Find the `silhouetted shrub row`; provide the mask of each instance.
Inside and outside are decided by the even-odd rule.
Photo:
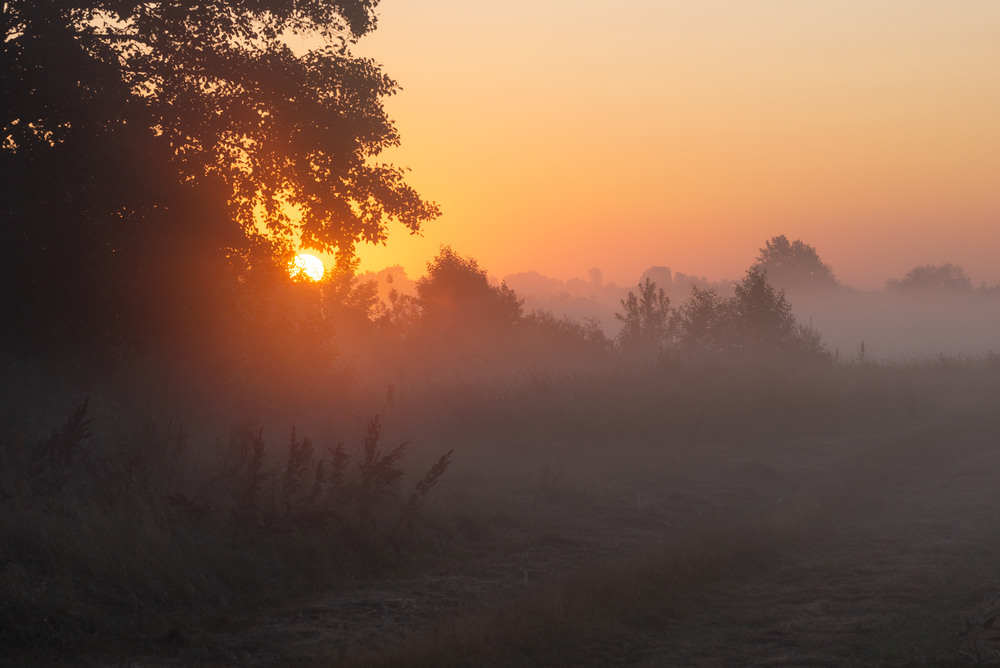
[[[817,331],[797,323],[785,294],[768,283],[764,270],[754,265],[736,287],[732,297],[722,297],[713,289],[692,288],[692,297],[677,309],[671,308],[669,297],[648,278],[638,286],[638,295],[631,291],[622,303],[624,312],[616,315],[624,325],[617,338],[618,347],[627,353],[670,354],[683,359],[707,361],[772,361],[786,356],[800,362],[807,359],[818,360],[828,357]]]

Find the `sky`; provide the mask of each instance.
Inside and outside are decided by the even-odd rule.
[[[560,279],[586,277],[590,267],[601,267],[605,280],[629,286],[653,264],[715,280],[739,278],[768,238],[780,234],[812,244],[844,283],[871,290],[921,264],[959,263],[977,282],[1000,283],[1000,2],[994,0],[840,0],[831,3],[794,0],[530,0],[484,3],[465,0],[381,0],[378,30],[361,40],[354,52],[375,59],[403,89],[385,103],[402,136],[402,147],[383,153],[381,160],[410,169],[407,182],[442,207],[443,216],[426,224],[419,238],[394,224],[386,247],[361,249],[363,271],[401,263],[412,277],[421,274],[442,243],[474,258],[494,276],[532,270]]]

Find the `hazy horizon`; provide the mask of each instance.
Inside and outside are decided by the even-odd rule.
[[[713,283],[729,283],[739,281],[756,260],[757,254],[749,258],[745,266],[726,275],[711,275],[692,267],[675,267],[663,262],[622,270],[616,275],[611,275],[598,263],[583,267],[575,274],[571,271],[567,273],[548,272],[540,268],[529,267],[502,272],[496,271],[474,255],[443,241],[441,246],[449,246],[459,254],[479,261],[490,277],[498,283],[514,275],[537,273],[543,277],[565,283],[574,281],[591,282],[590,272],[597,268],[602,274],[602,283],[628,289],[634,288],[644,273],[653,268],[665,267],[675,274],[679,273]],[[911,270],[919,266],[929,265],[956,264],[967,270],[974,287],[986,286],[991,287],[1000,283],[1000,279],[990,280],[975,274],[959,263],[944,259],[909,266],[896,275],[886,275],[885,279],[869,284],[852,283],[844,280],[835,267],[831,267],[842,286],[864,292],[880,291],[885,289],[887,281],[901,278]],[[371,259],[374,254],[362,252],[361,273],[376,274],[398,266],[404,269],[408,278],[415,279],[426,274],[426,264],[434,258],[440,249],[439,245],[424,259],[415,259],[412,263],[396,262],[377,264]],[[326,268],[332,267],[332,259],[324,255]],[[392,252],[388,249],[373,249],[379,251]],[[827,260],[821,253],[820,259]]]

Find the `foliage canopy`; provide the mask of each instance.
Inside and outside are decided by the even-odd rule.
[[[765,242],[765,246],[761,249],[754,266],[766,273],[770,281],[779,287],[800,288],[826,288],[835,287],[839,284],[830,267],[821,260],[814,247],[799,240],[792,242],[784,235],[778,235]]]
[[[661,352],[665,346],[669,344],[673,335],[674,318],[669,299],[664,290],[648,277],[638,285],[638,294],[630,290],[626,298],[620,301],[624,313],[615,313],[616,318],[624,324],[618,335],[618,344],[623,350],[631,352]]]
[[[971,280],[965,269],[960,266],[950,263],[936,265],[921,265],[913,268],[901,279],[891,279],[887,281],[886,286],[889,290],[900,292],[970,292],[973,288]]]
[[[259,286],[280,276],[282,255],[295,243],[350,258],[358,242],[383,242],[392,219],[415,231],[438,211],[405,183],[402,170],[374,161],[381,151],[400,140],[381,103],[398,88],[373,61],[351,55],[352,44],[375,27],[375,0],[209,0],[197,3],[140,2],[125,0],[13,0],[2,4],[0,82],[4,103],[0,108],[0,302],[4,320],[18,327],[5,335],[47,346],[73,332],[111,346],[166,336],[170,327],[206,329],[205,315],[237,310]]]
[[[433,260],[429,262],[427,274],[417,282],[418,300],[424,321],[433,328],[452,329],[484,328],[489,329],[512,325],[521,319],[523,301],[504,282],[497,286],[490,284],[485,270],[481,268],[475,259],[462,256],[446,245]]]
[[[778,290],[769,283],[766,273],[759,266],[753,266],[735,286],[732,297],[722,297],[713,289],[701,289],[693,285],[691,297],[677,309],[672,309],[662,289],[649,279],[639,285],[639,294],[630,291],[627,299],[621,301],[625,312],[615,315],[625,324],[617,339],[622,350],[635,350],[641,346],[661,352],[672,348],[690,359],[705,361],[771,361],[789,355],[817,359],[826,355],[817,333],[809,327],[798,324],[783,290]]]
[[[4,152],[18,154],[32,149],[50,148],[76,136],[105,134],[129,128],[135,138],[154,139],[180,180],[200,182],[210,176],[224,183],[232,216],[248,231],[261,219],[271,233],[319,250],[350,252],[357,241],[384,242],[389,219],[397,219],[413,231],[438,211],[404,183],[402,170],[369,161],[400,138],[382,106],[382,99],[398,89],[372,60],[353,56],[349,46],[375,27],[375,0],[306,1],[210,0],[193,4],[99,0],[36,3],[16,0],[4,4],[4,92],[8,103],[2,120]],[[301,218],[289,216],[289,205]]]

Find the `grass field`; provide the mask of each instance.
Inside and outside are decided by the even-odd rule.
[[[222,438],[166,420],[116,423],[109,403],[66,414],[38,436],[12,422],[4,436],[0,544],[0,655],[12,662],[64,665],[457,665],[995,665],[1000,663],[1000,520],[995,512],[1000,486],[1000,369],[994,359],[941,359],[904,365],[823,365],[806,368],[607,367],[578,372],[514,374],[504,378],[427,379],[398,382],[387,402],[384,386],[358,387],[353,406],[339,406],[327,434],[289,433],[292,427],[242,423]],[[366,421],[381,412],[374,445]]]

